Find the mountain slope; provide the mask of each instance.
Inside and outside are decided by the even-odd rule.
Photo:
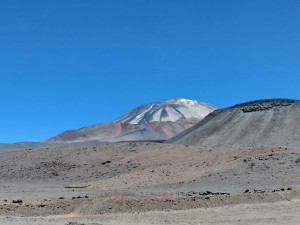
[[[215,106],[205,103],[184,99],[171,99],[171,100],[164,102],[153,103],[139,106],[113,122],[95,125],[90,127],[86,127],[76,130],[72,130],[66,131],[59,135],[49,139],[45,142],[73,142],[94,141],[94,140],[106,142],[128,141],[137,140],[165,140],[196,124],[208,114],[216,109]]]
[[[203,120],[193,127],[168,140],[167,143],[182,144],[196,146],[221,147],[235,147],[258,146],[293,146],[300,147],[300,101],[296,100],[282,99],[269,99],[265,100],[259,100],[237,105],[224,109],[217,110],[210,114]]]
[[[134,124],[143,124],[156,121],[168,121],[175,122],[181,119],[187,119],[192,118],[201,119],[217,108],[212,105],[205,103],[191,100],[175,98],[165,102],[155,103],[143,105],[132,110],[117,120],[115,122],[120,122]]]

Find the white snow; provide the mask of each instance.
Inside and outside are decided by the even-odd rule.
[[[177,104],[187,105],[194,106],[198,104],[198,102],[193,100],[186,99],[180,98],[176,98],[166,101],[166,103],[170,103]]]
[[[153,118],[152,121],[160,121],[161,114],[163,109],[162,108],[160,109],[156,112],[153,114]]]
[[[145,122],[162,121],[170,121],[174,122],[184,117],[187,118],[192,118],[201,119],[217,108],[206,103],[185,99],[179,98],[175,98],[165,102],[157,103],[152,104],[145,108],[141,113],[139,109],[138,114],[134,114],[136,110],[132,110],[132,113],[122,120],[126,122],[133,124],[137,124],[145,118],[146,112],[149,116],[150,113],[149,120],[147,117]],[[167,116],[162,116],[163,109],[165,109],[167,113]]]
[[[146,113],[152,109],[153,105],[153,103],[148,109],[141,113],[136,116],[133,120],[129,121],[130,124],[138,124],[143,118]]]
[[[167,117],[163,117],[162,116],[161,121],[169,121],[174,122],[180,119],[181,117],[182,119],[182,115],[180,114],[172,108],[170,107],[166,107],[166,112],[167,110],[168,115]]]
[[[183,106],[177,109],[187,118],[192,118],[192,117],[201,119],[203,118],[211,112],[213,111],[211,110],[206,107],[199,105],[200,106],[192,107],[188,107]]]

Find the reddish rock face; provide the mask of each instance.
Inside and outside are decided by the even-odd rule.
[[[208,114],[218,108],[215,107],[215,106],[200,102],[183,99],[173,99],[165,102],[148,104],[140,106],[130,111],[119,119],[109,123],[100,124],[89,127],[82,128],[78,130],[70,130],[65,132],[46,141],[47,142],[71,142],[92,141],[96,140],[106,142],[130,141],[141,140],[166,140],[172,137],[197,123],[201,120]]]

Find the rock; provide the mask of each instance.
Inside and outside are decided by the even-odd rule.
[[[220,195],[230,195],[230,193],[220,193]]]
[[[263,190],[254,190],[254,193],[265,193],[267,191]]]
[[[101,163],[103,165],[111,163],[111,161],[109,160]]]
[[[23,200],[21,199],[16,199],[18,200],[13,200],[12,203],[23,203]]]
[[[205,192],[201,192],[198,194],[203,196],[212,195],[230,195],[230,193],[226,193],[222,192],[224,193],[220,192],[216,192],[206,191]]]
[[[69,222],[65,225],[86,225],[83,223],[73,222]]]

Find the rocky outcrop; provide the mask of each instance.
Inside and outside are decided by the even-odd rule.
[[[275,108],[285,107],[289,106],[294,103],[298,101],[295,100],[285,99],[267,99],[263,100],[258,100],[236,105],[229,108],[233,110],[237,108],[241,110],[245,113],[259,111],[269,110]]]

